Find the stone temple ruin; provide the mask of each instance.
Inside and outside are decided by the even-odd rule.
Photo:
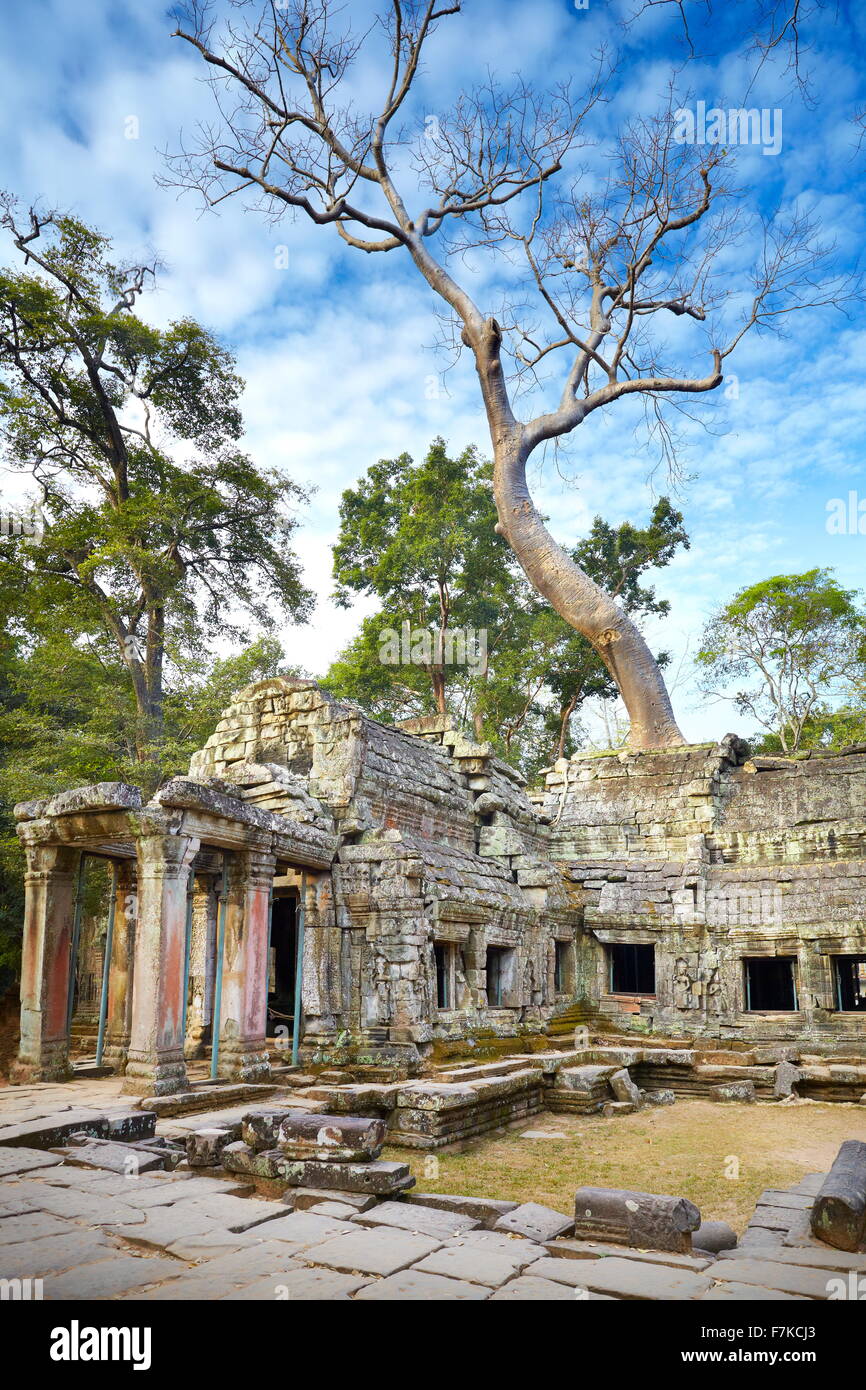
[[[866,1143],[846,1140],[831,1171],[763,1194],[742,1238],[682,1197],[587,1186],[576,1191],[573,1215],[528,1202],[420,1191],[400,1149],[435,1167],[435,1152],[542,1114],[618,1116],[696,1096],[718,1101],[866,1101],[866,747],[790,758],[755,758],[740,739],[647,753],[578,754],[548,770],[543,790],[533,791],[491,751],[437,718],[386,727],[306,681],[273,679],[242,690],[188,770],[146,802],[134,787],[107,782],[15,808],[27,860],[18,1110],[0,1124],[0,1182],[10,1203],[26,1196],[52,1276],[51,1297],[105,1297],[136,1286],[142,1297],[274,1297],[274,1278],[300,1298],[830,1298],[837,1283],[866,1274]],[[101,1086],[107,1069],[134,1098],[102,1109],[58,1107],[54,1080]],[[83,1224],[90,1181],[113,1186],[118,1219],[108,1232],[59,1233],[64,1218]],[[0,1258],[0,1277],[32,1275],[32,1249],[12,1241]],[[105,876],[100,910],[87,906],[89,864]],[[96,1029],[96,1068],[80,1060]],[[142,1247],[171,1259],[134,1259]]]
[[[18,830],[27,854],[27,898],[18,1079],[58,1079],[68,1074],[76,934],[76,877],[82,856],[107,858],[115,868],[113,927],[105,979],[103,1060],[125,1074],[127,1089],[159,1095],[186,1089],[185,1060],[216,1052],[216,1076],[251,1082],[267,1078],[273,1042],[294,1038],[300,1058],[414,1072],[424,1061],[537,1050],[545,1036],[570,1037],[578,1028],[707,1041],[729,1051],[787,1041],[820,1058],[860,1053],[866,1034],[866,748],[792,758],[752,758],[740,739],[647,753],[578,754],[547,771],[544,791],[528,793],[521,778],[491,752],[437,718],[386,727],[306,681],[275,679],[241,691],[189,767],[146,804],[132,786],[105,783],[17,807]]]

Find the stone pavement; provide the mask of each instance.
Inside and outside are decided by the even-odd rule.
[[[842,1298],[852,1276],[866,1281],[866,1254],[852,1255],[823,1246],[802,1231],[803,1193],[768,1193],[755,1218],[777,1224],[751,1226],[749,1231],[766,1233],[716,1257],[643,1251],[558,1237],[542,1242],[508,1230],[490,1230],[462,1215],[401,1200],[382,1202],[364,1212],[337,1200],[292,1211],[283,1200],[258,1198],[241,1182],[179,1171],[126,1176],[61,1163],[45,1166],[46,1153],[19,1148],[8,1151],[17,1170],[0,1177],[0,1279],[41,1279],[44,1299],[443,1300],[773,1300]]]
[[[167,1171],[111,1171],[99,1158],[116,1145],[55,1149],[29,1147],[25,1141],[0,1146],[0,1280],[40,1280],[46,1300],[286,1300],[433,1301],[768,1300],[857,1298],[866,1287],[866,1252],[851,1255],[816,1240],[808,1226],[809,1209],[824,1175],[813,1173],[788,1189],[765,1191],[738,1246],[716,1254],[642,1250],[573,1236],[573,1218],[536,1205],[417,1193],[378,1201],[369,1195],[292,1189],[281,1197],[257,1195],[247,1176],[181,1166]],[[129,1111],[117,1078],[79,1082],[74,1088],[41,1084],[0,1091],[0,1128],[90,1111],[111,1117]],[[215,1123],[221,1111],[172,1121],[174,1131]]]

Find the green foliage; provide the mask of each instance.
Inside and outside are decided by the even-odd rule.
[[[866,704],[852,705],[845,704],[836,709],[820,706],[804,722],[798,746],[799,750],[818,749],[836,750],[857,744],[866,746]],[[785,752],[779,734],[766,732],[750,741],[754,752],[766,754]]]
[[[379,600],[379,609],[363,621],[359,633],[331,667],[323,683],[337,697],[355,700],[378,718],[391,721],[445,710],[490,742],[529,778],[562,752],[571,752],[579,736],[579,709],[587,698],[616,699],[616,686],[592,646],[557,615],[529,584],[511,551],[497,533],[491,467],[472,446],[453,459],[444,440],[437,438],[419,465],[408,454],[372,465],[358,486],[343,493],[334,562],[337,601],[348,605],[353,594],[370,594]],[[588,535],[572,553],[577,562],[634,615],[667,612],[667,604],[639,582],[648,569],[668,564],[679,545],[688,546],[680,515],[662,498],[645,529],[627,523],[615,529],[597,517]],[[382,633],[400,633],[405,623],[416,630],[483,629],[487,638],[487,663],[384,664]]]
[[[23,856],[14,829],[12,810],[16,802],[47,796],[81,785],[114,780],[148,786],[151,769],[142,765],[136,757],[137,713],[124,668],[109,644],[81,646],[60,628],[36,640],[7,625],[0,643],[0,993],[17,970],[23,914]],[[209,660],[205,655],[191,656],[179,667],[169,666],[166,690],[162,770],[165,776],[187,772],[191,754],[203,745],[235,691],[254,681],[277,675],[301,674],[286,668],[278,640],[264,635],[244,649],[223,659]]]
[[[78,652],[92,652],[109,670],[114,703],[135,704],[134,723],[123,714],[124,755],[153,765],[153,781],[169,766],[163,674],[168,663],[179,669],[207,647],[212,630],[238,642],[247,636],[249,619],[267,629],[283,614],[304,621],[312,604],[291,547],[301,490],[283,474],[258,467],[238,446],[243,430],[238,400],[243,386],[231,355],[209,332],[188,318],[158,330],[136,315],[134,307],[155,276],[155,266],[120,266],[111,259],[108,240],[68,215],[33,216],[26,230],[18,222],[14,200],[5,198],[0,223],[26,264],[0,270],[0,425],[5,461],[31,478],[46,523],[44,533],[12,537],[0,548],[0,585],[21,595],[18,622],[47,657],[55,628],[73,635]]]
[[[742,589],[712,617],[705,630],[697,660],[703,690],[732,699],[741,711],[751,715],[783,752],[793,752],[802,747],[833,743],[834,706],[862,688],[866,671],[866,614],[858,604],[856,591],[842,588],[828,569],[815,568],[801,574],[775,576]],[[842,718],[840,709],[840,732],[849,717]]]

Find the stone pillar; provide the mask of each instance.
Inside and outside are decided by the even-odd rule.
[[[125,1070],[131,1033],[137,903],[136,863],[130,859],[118,862],[118,869],[112,952],[109,971],[109,982],[104,1062],[120,1074]]]
[[[158,833],[141,835],[137,840],[138,918],[135,946],[131,1037],[123,1092],[162,1095],[184,1090],[188,1085],[183,1055],[183,995],[187,883],[190,864],[199,847],[199,841],[191,836]]]
[[[269,900],[276,864],[273,854],[254,849],[234,855],[228,866],[228,888],[220,1013],[220,1040],[218,1074],[221,1079],[251,1082],[266,1080],[270,1075],[270,1063],[266,1045],[267,967]]]
[[[218,900],[215,888],[215,877],[213,873],[196,873],[194,885],[186,1038],[184,1050],[187,1060],[204,1057],[211,1036],[210,1032],[213,1014],[213,993],[214,987]]]
[[[76,886],[81,852],[69,846],[26,844],[25,907],[21,986],[21,1023],[19,1055],[12,1072],[13,1080],[20,1082],[39,1080],[53,1081],[66,1079],[70,1073],[67,1017]]]

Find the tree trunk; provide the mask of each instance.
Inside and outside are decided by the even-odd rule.
[[[526,464],[529,454],[520,424],[491,421],[494,447],[494,492],[499,520],[498,530],[507,539],[531,583],[569,624],[587,638],[615,680],[630,716],[629,746],[638,750],[682,745],[685,741],[675,721],[669,695],[660,670],[641,633],[614,601],[581,570],[551,537],[529,494],[526,479]]]
[[[560,728],[556,754],[556,759],[564,757],[564,752],[570,718],[574,711],[577,701],[577,696],[573,695],[566,705],[560,710]]]

